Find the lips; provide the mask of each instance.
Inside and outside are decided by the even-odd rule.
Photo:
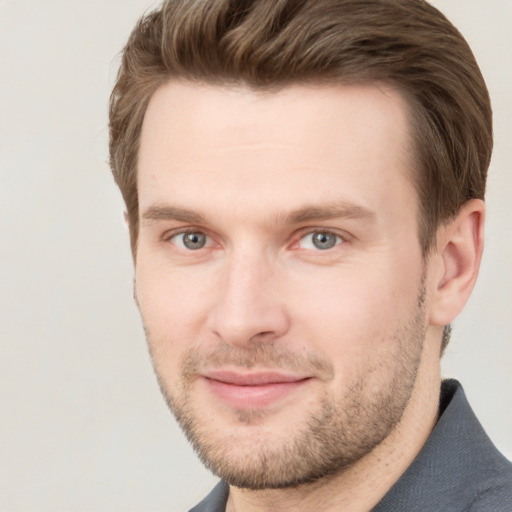
[[[215,370],[206,372],[203,376],[209,390],[215,397],[231,407],[238,409],[261,409],[284,401],[305,385],[310,379],[301,375],[297,375],[278,372],[240,372]]]

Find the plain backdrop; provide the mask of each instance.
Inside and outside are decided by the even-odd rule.
[[[196,503],[216,481],[197,461],[160,396],[151,368],[138,315],[132,299],[132,269],[127,231],[122,220],[123,205],[109,172],[107,161],[107,101],[117,68],[118,54],[138,16],[156,4],[147,0],[0,0],[0,512],[181,511]],[[487,244],[479,283],[467,308],[454,325],[453,339],[443,363],[443,375],[460,378],[479,418],[499,448],[512,458],[512,228],[512,0],[437,0],[432,2],[443,10],[468,39],[486,77],[494,105],[496,147],[489,175]]]

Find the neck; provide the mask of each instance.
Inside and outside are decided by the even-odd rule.
[[[367,512],[377,504],[411,464],[427,440],[437,420],[440,388],[440,374],[439,353],[435,345],[427,342],[413,392],[400,421],[388,437],[369,453],[351,466],[335,474],[312,483],[291,488],[260,490],[256,491],[231,487],[226,512],[284,512],[301,510],[303,512],[327,512],[343,510],[345,512]]]

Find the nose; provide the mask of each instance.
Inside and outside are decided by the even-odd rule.
[[[256,341],[274,341],[285,334],[289,328],[289,318],[285,305],[284,297],[279,292],[275,273],[271,264],[262,257],[239,255],[226,262],[224,267],[220,285],[214,306],[211,310],[209,316],[209,329],[227,344],[243,347]]]

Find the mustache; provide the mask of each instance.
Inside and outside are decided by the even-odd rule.
[[[320,354],[310,352],[305,354],[271,342],[255,342],[244,348],[226,344],[222,344],[212,349],[204,351],[197,347],[189,349],[184,355],[181,366],[181,375],[184,380],[188,381],[196,377],[202,370],[225,367],[233,367],[243,369],[252,369],[259,368],[267,370],[276,370],[316,375],[330,381],[334,376],[334,369],[331,363]]]

